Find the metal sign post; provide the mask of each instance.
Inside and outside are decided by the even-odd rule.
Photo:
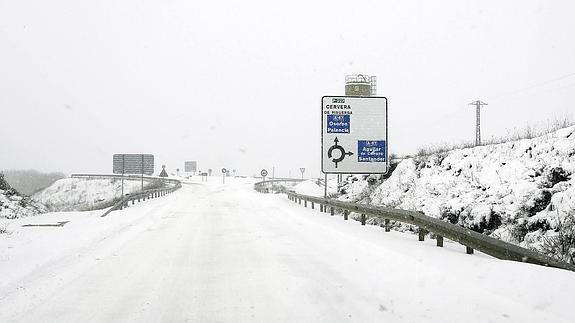
[[[324,175],[324,198],[327,198],[327,194],[328,182],[328,177],[326,172]]]
[[[304,176],[305,168],[300,168],[301,175],[302,181],[304,178]]]
[[[122,156],[122,169],[121,186],[121,196],[123,199],[124,195],[124,179],[125,165],[124,156]]]
[[[265,182],[265,178],[268,174],[268,171],[266,169],[262,169],[260,173],[260,174],[263,178],[264,183]]]
[[[141,158],[141,191],[144,191],[144,186],[143,182],[144,176],[144,155],[142,155]]]
[[[386,174],[389,168],[387,130],[387,99],[382,97],[323,96],[322,104],[322,172],[326,174]]]
[[[222,168],[221,173],[222,171],[223,179],[223,184],[225,184],[225,179],[227,171],[226,168]]]

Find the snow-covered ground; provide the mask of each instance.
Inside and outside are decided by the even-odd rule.
[[[364,179],[360,177],[350,177],[341,190],[343,194],[340,199],[411,210],[421,211],[428,215],[444,219],[505,240],[550,253],[544,242],[551,241],[568,226],[573,233],[575,222],[571,222],[575,212],[575,125],[537,138],[457,150],[402,161],[388,180],[382,181],[373,175]],[[575,257],[575,248],[571,248],[570,254]]]
[[[36,194],[31,198],[36,201],[47,207],[49,211],[81,211],[105,208],[112,205],[122,194],[122,181],[119,179],[96,179],[74,178],[65,178],[57,181],[47,188]],[[141,184],[140,180],[124,180],[124,194],[141,191]],[[144,181],[144,189],[150,185],[150,181]]]
[[[319,185],[317,185],[317,181],[315,180],[309,180],[299,183],[292,188],[290,189],[296,192],[296,193],[301,194],[312,196],[319,196],[323,197],[324,193],[324,187]]]
[[[144,202],[101,218],[98,212],[55,213],[11,221],[12,234],[0,238],[0,322],[369,322],[572,322],[572,292],[575,288],[575,272],[495,259],[480,253],[468,256],[461,245],[446,242],[445,248],[436,248],[433,241],[418,242],[412,235],[396,232],[386,233],[378,226],[365,226],[294,204],[279,194],[260,194],[253,191],[253,180],[229,179],[224,186],[219,182],[188,184],[173,194]],[[64,227],[20,227],[24,224],[43,224],[70,221]]]
[[[4,178],[3,174],[0,173],[0,234],[7,234],[6,228],[7,224],[4,219],[11,219],[36,215],[44,210],[43,206],[30,200],[30,198],[21,194],[10,186]]]

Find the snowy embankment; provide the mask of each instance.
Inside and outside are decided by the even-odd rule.
[[[33,200],[46,206],[48,210],[53,212],[60,211],[82,211],[100,209],[113,205],[122,195],[122,181],[119,179],[94,179],[72,178],[65,178],[57,181],[49,187],[38,193],[32,196]],[[134,193],[141,190],[141,182],[138,180],[124,180],[124,194]],[[144,188],[147,188],[155,184],[148,182],[144,182]]]
[[[322,180],[318,185],[318,180],[310,180],[312,179],[301,182],[289,189],[299,194],[307,195],[312,196],[319,197],[323,197],[325,192],[324,193],[325,188]],[[328,181],[328,186],[327,195],[337,194],[337,181]]]
[[[32,201],[27,197],[22,195],[8,184],[0,173],[0,219],[12,219],[36,215],[44,210],[42,206]],[[3,223],[0,223],[0,233],[6,230]]]
[[[299,194],[307,195],[312,196],[323,196],[324,192],[324,188],[318,185],[317,185],[316,181],[312,180],[309,180],[299,183],[292,188],[292,190]]]
[[[388,179],[383,181],[375,176],[363,177],[351,176],[340,188],[340,200],[352,201],[421,212],[504,240],[560,257],[564,260],[573,262],[575,251],[574,217],[575,210],[575,125],[540,137],[500,144],[461,149],[403,160]]]

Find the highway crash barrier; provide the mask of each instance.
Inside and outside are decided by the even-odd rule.
[[[113,211],[122,209],[128,206],[130,201],[132,202],[132,205],[135,204],[136,200],[139,202],[148,199],[161,197],[171,193],[181,188],[182,186],[180,181],[175,180],[171,180],[174,185],[172,187],[166,188],[153,189],[147,190],[140,192],[129,194],[125,196],[113,206],[106,211],[101,217],[105,217]]]
[[[410,224],[418,227],[418,240],[423,242],[427,233],[432,233],[435,237],[437,247],[443,247],[444,238],[457,242],[465,246],[467,254],[472,254],[475,249],[499,259],[529,263],[575,271],[575,265],[563,262],[531,250],[464,228],[418,212],[341,201],[299,194],[292,191],[285,191],[289,200],[300,205],[303,204],[306,208],[309,202],[313,210],[316,204],[320,205],[319,212],[328,213],[333,216],[337,212],[343,214],[344,220],[348,220],[350,211],[360,214],[361,225],[365,225],[367,217],[371,217],[383,219],[385,232],[390,232],[390,221],[395,221]],[[255,190],[262,193],[269,193],[270,189],[265,182],[259,182],[254,185]]]

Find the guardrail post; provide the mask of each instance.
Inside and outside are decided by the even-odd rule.
[[[466,254],[472,254],[474,253],[474,249],[470,247],[466,246]]]
[[[334,216],[334,208],[332,207],[330,207],[330,212],[331,216]]]
[[[307,200],[304,200],[304,207],[307,207]]]
[[[311,202],[311,208],[314,209],[314,202]]]
[[[323,212],[324,208],[323,204],[320,204],[320,212]]]
[[[436,243],[437,247],[443,247],[443,237],[438,235],[436,235]]]
[[[425,236],[427,232],[426,230],[420,227],[418,231],[419,241],[424,241],[425,237]]]
[[[348,220],[348,215],[349,211],[348,210],[344,210],[344,220]]]
[[[361,225],[365,225],[366,221],[366,216],[365,214],[361,214]]]
[[[132,199],[132,205],[136,204],[135,203],[135,199]]]
[[[385,228],[385,232],[390,232],[390,220],[386,218],[384,221]]]

